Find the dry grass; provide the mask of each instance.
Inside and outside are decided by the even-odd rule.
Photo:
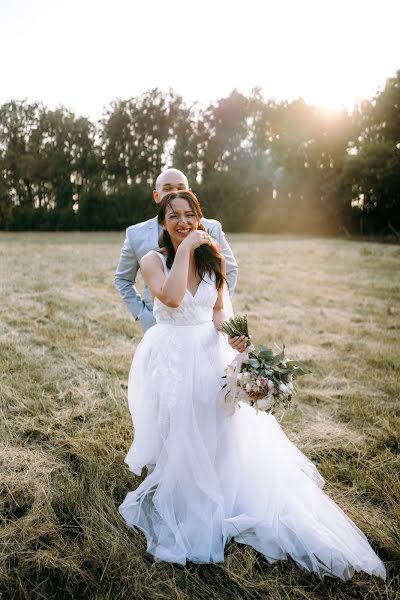
[[[307,359],[314,373],[302,381],[298,402],[283,418],[283,425],[288,434],[318,466],[328,482],[327,491],[366,533],[388,568],[388,583],[360,574],[347,583],[328,579],[322,581],[288,561],[269,566],[254,550],[233,543],[227,548],[225,564],[213,566],[154,564],[146,554],[143,536],[127,530],[116,509],[127,493],[141,481],[131,475],[122,461],[131,442],[132,430],[126,399],[127,376],[134,349],[142,334],[117,295],[112,282],[123,234],[62,234],[1,234],[0,239],[1,289],[0,354],[1,432],[1,538],[0,587],[3,599],[185,599],[391,599],[399,598],[400,516],[400,431],[399,414],[400,250],[397,246],[327,240],[241,235],[229,236],[241,268],[235,303],[236,312],[247,312],[256,342],[285,342],[289,354]]]

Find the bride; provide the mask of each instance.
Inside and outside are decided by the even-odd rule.
[[[189,560],[196,563],[214,563],[223,561],[225,544],[232,538],[239,543],[248,544],[263,554],[270,563],[291,556],[300,566],[321,576],[328,575],[348,579],[358,570],[385,578],[385,569],[364,535],[336,504],[322,490],[324,481],[315,467],[285,435],[273,415],[259,412],[244,404],[231,416],[226,416],[218,399],[225,367],[236,354],[219,328],[225,319],[229,295],[226,291],[223,256],[200,223],[202,215],[198,200],[191,191],[165,195],[159,206],[158,220],[163,229],[162,248],[143,256],[140,267],[154,300],[154,314],[157,324],[148,330],[136,350],[129,378],[128,396],[135,429],[134,441],[125,460],[132,472],[139,475],[145,466],[149,474],[137,489],[128,493],[119,510],[129,527],[141,529],[146,536],[148,552],[156,559],[182,564]]]

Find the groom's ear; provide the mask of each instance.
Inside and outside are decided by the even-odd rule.
[[[160,200],[158,192],[154,190],[153,193],[153,199],[156,204],[159,204],[160,202]]]

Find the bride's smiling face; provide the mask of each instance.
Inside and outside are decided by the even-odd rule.
[[[172,242],[178,245],[190,234],[190,232],[197,229],[199,224],[199,221],[195,212],[188,201],[183,198],[177,197],[169,203],[166,209],[165,218],[164,222],[162,224],[163,228],[169,233]]]

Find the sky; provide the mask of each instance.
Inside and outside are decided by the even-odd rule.
[[[332,108],[345,107],[351,110],[358,100],[372,97],[400,67],[400,0],[67,0],[0,0],[0,104],[14,98],[41,101],[51,109],[60,104],[94,120],[101,117],[102,110],[117,98],[126,99],[156,87],[166,91],[171,88],[191,103],[196,101],[203,105],[228,95],[234,88],[247,95],[256,86],[260,87],[265,98],[292,100],[301,97],[311,104]]]

